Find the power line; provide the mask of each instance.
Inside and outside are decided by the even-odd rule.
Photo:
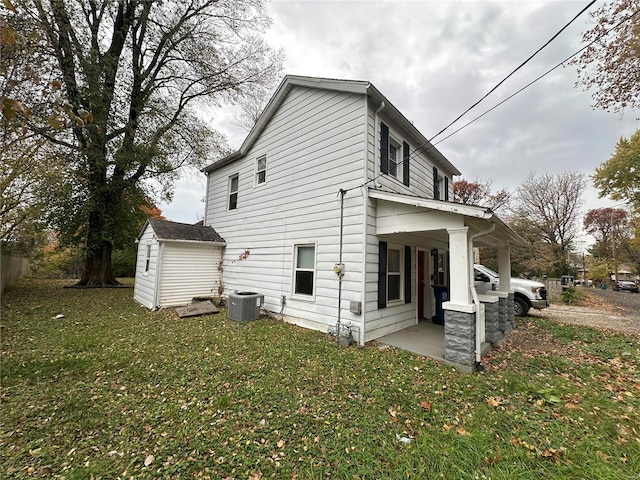
[[[396,163],[396,168],[404,164],[405,160],[409,160],[426,146],[425,154],[430,149],[434,149],[436,145],[444,141],[468,126],[521,92],[535,83],[572,58],[598,41],[612,31],[616,29],[621,25],[635,16],[640,13],[640,11],[636,11],[623,19],[618,23],[612,27],[604,31],[588,44],[571,55],[558,64],[523,87],[493,107],[450,134],[432,145],[429,139],[411,151],[408,156],[401,161]],[[432,140],[439,135],[453,124],[466,113],[478,104],[491,93],[507,79],[554,39],[588,8],[596,1],[594,0],[582,10],[567,24],[537,51],[506,77],[489,92],[471,107],[437,134],[432,137]],[[382,176],[390,172],[381,172],[371,179],[356,187],[344,190],[345,193],[356,188],[361,188],[373,182]]]
[[[431,142],[455,123],[467,113],[478,105],[509,78],[525,65],[554,40],[579,17],[590,7],[596,2],[593,0],[577,14],[544,44],[496,85],[488,92],[455,119],[436,134],[429,140]]]
[[[473,123],[506,102],[550,73],[589,47],[603,36],[607,34],[635,16],[640,13],[640,11],[637,11],[624,19],[614,26],[604,32],[591,42],[571,55],[524,86],[491,108],[475,118],[437,142],[433,144],[434,146],[439,144]]]

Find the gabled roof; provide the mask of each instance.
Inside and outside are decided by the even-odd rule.
[[[148,219],[141,231],[138,240],[140,239],[147,226],[150,225],[159,241],[173,241],[196,242],[210,242],[218,244],[226,244],[223,238],[210,226],[203,226],[202,221],[195,224],[189,224],[153,219]]]
[[[334,79],[287,75],[280,84],[256,123],[240,147],[239,150],[213,163],[202,169],[203,172],[208,173],[218,169],[244,156],[251,148],[293,87],[297,86],[358,94],[367,95],[376,109],[384,102],[384,114],[396,123],[411,136],[413,141],[419,146],[421,151],[429,150],[429,156],[434,159],[443,167],[454,175],[461,175],[457,168],[438,150],[420,132],[373,84],[367,81]]]

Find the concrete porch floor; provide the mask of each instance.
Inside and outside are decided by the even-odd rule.
[[[377,341],[382,344],[399,348],[414,353],[438,360],[444,360],[444,326],[435,324],[428,320],[424,320],[415,325],[400,331],[378,338]]]

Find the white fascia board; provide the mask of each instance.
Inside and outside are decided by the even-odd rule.
[[[394,193],[379,190],[369,189],[369,197],[387,201],[400,203],[428,209],[457,214],[487,220],[496,218],[494,214],[489,210],[479,207],[457,203],[440,201]]]

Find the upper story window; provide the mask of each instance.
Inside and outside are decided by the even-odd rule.
[[[256,175],[255,182],[256,186],[266,183],[266,178],[267,158],[265,154],[257,159],[256,164]]]
[[[239,173],[229,177],[229,198],[228,209],[233,210],[237,209],[237,205],[239,184]]]
[[[401,160],[401,149],[399,144],[395,140],[390,138],[389,141],[389,169],[388,174],[398,178],[398,165]]]
[[[433,199],[440,200],[449,201],[449,177],[441,175],[438,171],[437,167],[433,166]]]
[[[409,166],[410,160],[410,150],[407,142],[402,142],[391,137],[388,126],[382,122],[380,124],[380,172],[396,178],[401,181],[405,186],[410,186],[410,170]]]

